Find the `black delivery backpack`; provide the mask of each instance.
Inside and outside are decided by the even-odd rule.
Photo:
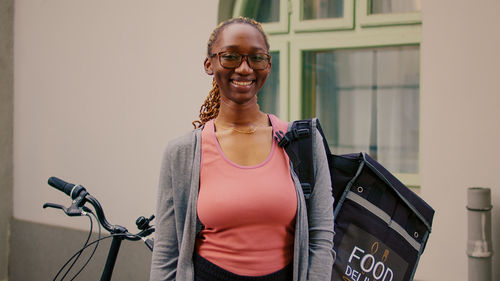
[[[322,135],[329,165],[334,199],[334,222],[335,227],[334,248],[337,254],[333,267],[331,280],[340,281],[412,281],[414,276],[419,259],[423,252],[430,233],[434,213],[433,209],[375,160],[365,153],[338,155],[331,154],[318,119],[297,120],[291,124],[287,133],[279,132],[275,134],[279,145],[285,149],[293,165],[293,169],[299,178],[307,201],[314,188],[314,178],[311,130],[317,128]]]

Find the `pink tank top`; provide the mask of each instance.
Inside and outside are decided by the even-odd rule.
[[[204,258],[224,269],[236,274],[250,276],[256,276],[265,275],[280,270],[292,261],[293,255],[294,232],[297,207],[296,191],[291,177],[288,157],[283,150],[279,148],[274,140],[272,146],[270,154],[264,162],[255,166],[240,166],[226,158],[216,138],[213,119],[205,124],[202,134],[202,154],[200,178],[200,187],[197,208],[198,216],[204,227],[198,236],[196,242],[196,250]],[[273,136],[275,130],[287,131],[287,124],[273,115],[269,115],[273,129]]]

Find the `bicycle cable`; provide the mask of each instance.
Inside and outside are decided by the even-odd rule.
[[[88,264],[92,258],[96,251],[99,244],[99,239],[101,236],[101,227],[98,222],[98,240],[93,241],[89,244],[90,239],[92,234],[93,227],[93,223],[92,218],[88,215],[91,214],[95,219],[97,223],[98,221],[96,216],[90,209],[86,208],[83,214],[89,218],[90,222],[90,230],[86,240],[82,248],[76,252],[73,256],[69,258],[66,262],[60,269],[52,281],[55,281],[67,265],[72,261],[72,263],[61,278],[60,281],[63,281],[67,276],[70,271],[82,255],[83,251],[91,245],[96,244],[91,254],[83,266],[79,270],[72,278],[73,281],[82,271]]]
[[[99,244],[100,241],[111,238],[117,236],[119,236],[130,237],[130,236],[139,238],[140,240],[144,240],[144,237],[141,237],[140,235],[129,233],[119,233],[115,234],[112,234],[107,236],[101,237],[87,244],[76,252],[73,256],[69,258],[65,265],[62,266],[64,267],[74,258],[86,249],[91,246],[95,244]],[[90,260],[92,257],[89,258],[89,259]],[[73,278],[76,277],[75,275]],[[62,270],[63,269],[59,270],[62,271]],[[95,253],[95,248],[94,251]],[[87,265],[86,263],[85,266]],[[78,274],[80,273],[79,271]]]
[[[103,240],[111,238],[117,236],[122,236],[126,237],[131,236],[137,237],[141,240],[143,240],[143,237],[140,236],[135,234],[127,233],[120,233],[116,234],[113,234],[106,236],[100,238],[93,241],[84,247],[79,250],[74,254],[72,258],[77,255],[80,251],[82,251],[91,246],[94,244],[98,243]]]
[[[101,237],[101,226],[99,223],[97,223],[98,227],[98,239],[96,244],[91,254],[85,263],[80,269],[73,277],[70,281],[74,280],[83,270],[88,264],[94,255],[99,245],[99,240]],[[93,212],[90,212],[94,217],[96,220],[98,222],[98,220],[96,216]]]
[[[66,261],[66,262],[59,270],[53,280],[54,281],[55,281],[67,265],[73,260],[73,261],[60,280],[61,281],[66,277],[69,272],[81,255],[83,251],[79,251],[78,253],[77,251],[77,255],[74,255]],[[90,221],[90,230],[86,240],[83,247],[85,248],[89,241],[92,233],[93,227],[93,222],[91,217],[87,214],[86,215]]]

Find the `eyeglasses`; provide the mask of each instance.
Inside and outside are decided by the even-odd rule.
[[[224,51],[210,55],[211,58],[217,56],[219,57],[219,61],[222,67],[229,69],[233,69],[238,68],[241,64],[244,58],[245,58],[248,64],[252,69],[257,70],[262,70],[268,67],[271,57],[269,54],[262,53],[252,54],[243,55],[243,54],[227,52]]]

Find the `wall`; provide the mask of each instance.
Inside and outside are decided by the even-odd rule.
[[[209,33],[217,24],[217,1],[199,1],[195,5],[178,1],[89,0],[85,1],[50,0],[15,0],[14,80],[14,219],[15,243],[25,251],[23,255],[11,254],[11,276],[27,276],[21,263],[28,255],[33,263],[32,272],[45,272],[45,268],[61,265],[66,256],[61,249],[73,249],[84,242],[83,238],[68,245],[70,239],[51,239],[59,233],[67,233],[65,226],[72,231],[82,230],[80,238],[88,228],[88,220],[84,218],[70,218],[54,209],[42,210],[42,204],[48,201],[69,206],[70,201],[65,195],[46,185],[48,177],[55,176],[84,185],[90,193],[99,199],[110,223],[124,225],[133,232],[137,216],[153,214],[161,155],[166,143],[173,138],[191,130],[193,121],[211,85],[211,78],[204,73],[203,65]],[[47,245],[29,244],[29,236],[37,241],[46,241]],[[47,260],[57,256],[58,260],[49,265]],[[52,274],[37,280],[52,279]],[[53,250],[43,255],[38,254],[49,249]],[[31,233],[44,233],[34,237]]]
[[[45,184],[49,176],[58,176],[69,181],[82,184],[101,201],[111,220],[132,226],[136,216],[150,214],[153,210],[161,154],[168,140],[192,129],[191,121],[197,117],[197,112],[210,87],[210,78],[204,73],[202,65],[209,33],[216,24],[216,1],[204,1],[198,5],[173,4],[169,1],[150,1],[139,4],[135,1],[66,1],[62,0],[40,1],[16,1],[15,35],[15,96],[14,135],[16,141],[14,155],[15,170],[14,215],[16,219],[86,229],[86,224],[65,222],[58,212],[48,210],[40,212],[42,203],[48,201],[68,203],[67,197]]]
[[[11,227],[14,234],[11,239],[12,250],[10,256],[11,261],[9,279],[10,281],[52,280],[63,264],[80,249],[88,236],[87,232],[44,224],[40,224],[19,220],[14,220]],[[151,252],[140,242],[123,241],[120,249],[111,280],[127,280],[148,281],[149,277]],[[77,280],[99,280],[104,267],[111,239],[106,239],[101,241],[93,257],[86,268],[79,274]],[[91,255],[94,247],[90,247],[84,253],[64,280],[71,280]],[[65,273],[63,270],[56,280],[60,280]],[[97,234],[93,234],[92,240],[97,239]]]
[[[493,257],[493,264],[500,265],[500,182],[498,178],[500,151],[498,147],[500,143],[500,95],[498,85],[499,78],[500,54],[499,18],[500,2],[495,0],[445,0],[443,1],[423,1],[422,86],[422,194],[436,210],[436,214],[432,233],[419,269],[419,278],[426,280],[467,280],[467,266],[466,245],[467,237],[466,192],[468,187],[477,186],[490,187],[492,191],[493,213],[493,242],[495,253]],[[500,280],[500,267],[494,266],[494,280]]]
[[[12,161],[13,145],[13,45],[13,30],[14,4],[13,0],[0,1],[0,194],[2,194],[0,198],[0,280],[5,280],[8,276],[8,263],[9,241],[10,225],[12,214],[13,165]]]

